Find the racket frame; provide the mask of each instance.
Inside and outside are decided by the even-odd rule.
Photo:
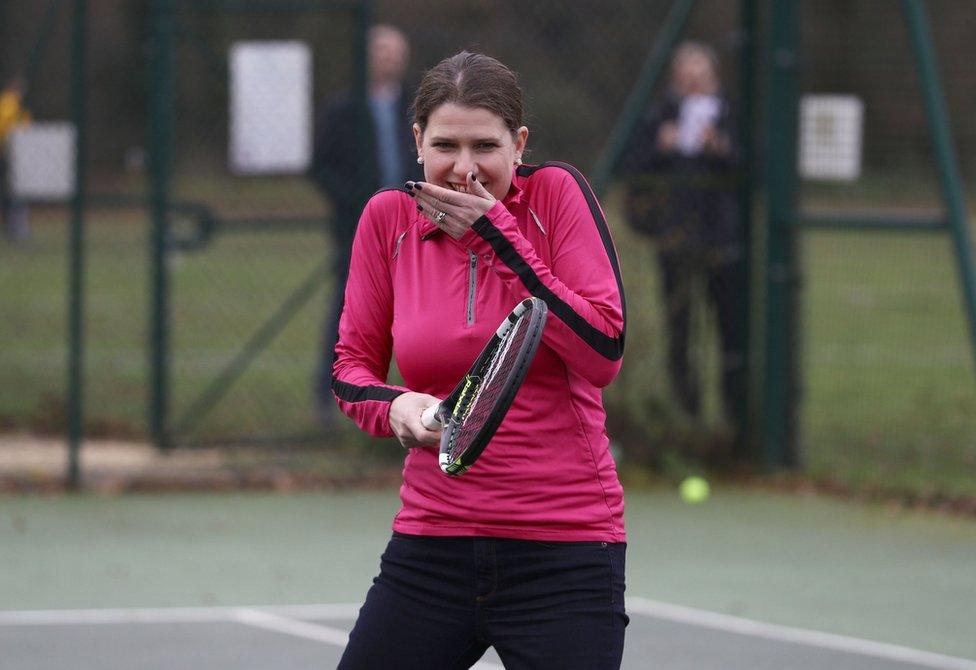
[[[442,425],[439,462],[442,471],[451,476],[458,476],[466,472],[484,450],[506,414],[526,375],[540,343],[548,312],[546,303],[539,298],[531,297],[520,302],[498,327],[466,374],[444,400],[430,407],[423,413],[422,421],[429,430]],[[487,383],[494,373],[491,369],[503,359],[512,341],[505,339],[524,315],[528,319],[526,336],[522,343],[510,377],[495,401],[489,418],[473,438],[469,447],[457,457],[452,455],[452,442],[455,435],[462,427],[467,416],[456,416],[455,408],[462,406],[465,395],[471,392],[475,380]],[[483,374],[478,374],[494,356],[491,366]],[[495,357],[500,345],[505,348]]]

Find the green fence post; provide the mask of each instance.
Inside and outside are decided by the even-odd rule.
[[[69,260],[68,369],[68,463],[66,477],[67,485],[72,491],[80,487],[80,452],[84,431],[83,391],[84,347],[83,321],[84,317],[85,212],[86,182],[86,97],[85,92],[86,12],[86,0],[75,0],[72,36],[72,67],[71,96],[75,129],[75,189],[72,202]]]
[[[770,42],[768,48],[768,93],[766,101],[767,136],[765,169],[766,197],[765,320],[762,410],[762,461],[765,468],[788,467],[797,465],[795,449],[797,370],[796,248],[795,231],[796,205],[796,161],[798,37],[797,4],[795,0],[769,0],[768,7],[770,22]]]
[[[150,318],[150,380],[149,417],[151,438],[158,449],[165,450],[170,447],[168,438],[169,318],[168,274],[166,265],[168,225],[172,83],[172,54],[173,20],[171,0],[153,0],[153,32],[150,109],[151,185],[151,218],[152,224],[150,274],[151,313]]]
[[[677,0],[664,22],[643,65],[636,82],[612,131],[603,151],[590,175],[590,182],[595,192],[601,195],[609,183],[617,166],[627,147],[631,137],[642,117],[656,85],[681,34],[691,12],[697,0]]]
[[[742,0],[740,5],[739,112],[739,130],[738,145],[740,149],[738,201],[739,205],[740,240],[743,256],[739,275],[736,279],[736,292],[739,309],[739,324],[744,368],[743,383],[737,405],[734,409],[739,427],[742,454],[752,457],[752,444],[755,438],[754,399],[755,379],[753,362],[752,333],[756,307],[752,291],[755,256],[753,226],[755,175],[755,115],[756,79],[754,73],[756,65],[756,35],[757,21],[756,0]]]
[[[373,4],[371,0],[361,0],[354,9],[356,33],[353,43],[354,70],[353,75],[353,94],[358,108],[356,133],[358,138],[358,144],[366,156],[375,153],[375,140],[372,127],[368,93],[368,32],[373,19]],[[357,188],[359,192],[357,200],[361,208],[372,194],[379,177],[370,172],[371,161],[358,161],[359,169]],[[348,223],[354,227],[355,220]],[[349,214],[340,212],[340,216]]]
[[[929,24],[923,3],[919,0],[902,0],[903,8],[914,51],[927,119],[939,172],[941,193],[947,209],[947,216],[954,243],[960,284],[969,326],[972,354],[976,363],[976,272],[972,256],[973,251],[963,190],[952,140],[952,135],[936,64]]]

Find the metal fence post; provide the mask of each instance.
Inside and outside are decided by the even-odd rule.
[[[85,78],[86,26],[87,13],[86,0],[75,0],[72,36],[72,69],[71,94],[75,131],[75,188],[70,226],[68,332],[69,345],[68,360],[68,462],[66,478],[68,488],[75,491],[80,485],[80,452],[84,431],[84,328],[84,284],[85,236],[87,119]]]
[[[590,182],[594,190],[601,195],[610,183],[616,168],[627,148],[631,138],[646,111],[647,106],[655,87],[666,68],[671,54],[681,35],[685,25],[697,0],[678,0],[672,7],[661,28],[654,39],[653,45],[645,61],[606,144],[590,175]]]
[[[920,87],[922,91],[926,115],[931,135],[933,149],[938,167],[940,188],[947,211],[947,217],[955,249],[960,285],[969,327],[972,355],[976,363],[976,273],[972,256],[973,250],[963,189],[953,144],[951,131],[932,45],[932,39],[924,6],[920,0],[903,0],[902,4],[912,45],[915,52]]]
[[[798,38],[798,14],[796,0],[771,0],[768,4],[770,20],[770,42],[768,48],[768,90],[766,109],[767,128],[765,172],[766,194],[765,322],[762,409],[762,463],[768,468],[797,466],[795,446],[797,387],[797,267],[795,230],[796,208],[796,162]]]
[[[151,311],[150,316],[150,380],[149,417],[151,437],[158,450],[169,449],[167,428],[168,422],[169,340],[169,290],[166,260],[167,254],[171,125],[173,9],[171,0],[154,0],[152,18],[153,41],[151,74],[150,119],[151,220],[152,224],[150,274]]]
[[[755,71],[756,63],[757,0],[741,0],[740,8],[739,109],[739,182],[738,193],[740,240],[743,256],[740,270],[736,279],[736,293],[739,306],[739,319],[744,375],[737,406],[733,410],[739,425],[740,449],[751,458],[755,432],[755,385],[753,341],[754,319],[758,305],[754,298],[753,285],[755,257],[755,240],[753,231],[755,176],[756,111],[754,102],[757,96]]]

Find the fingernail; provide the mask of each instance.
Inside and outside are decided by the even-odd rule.
[[[415,182],[413,187],[419,190],[422,190],[422,186],[420,182]]]
[[[422,212],[423,211],[423,207],[422,206],[418,204],[417,206],[417,210]]]
[[[404,183],[404,188],[408,189],[408,190],[412,189],[414,185],[413,182],[409,181],[408,181]]]

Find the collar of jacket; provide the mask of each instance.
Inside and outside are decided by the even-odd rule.
[[[506,196],[502,199],[502,203],[512,212],[513,207],[522,201],[523,191],[520,183],[526,178],[521,177],[513,170],[512,180],[510,188]],[[427,218],[418,212],[418,216],[422,218],[419,230],[420,234],[422,240],[427,240],[437,235],[443,231]]]

